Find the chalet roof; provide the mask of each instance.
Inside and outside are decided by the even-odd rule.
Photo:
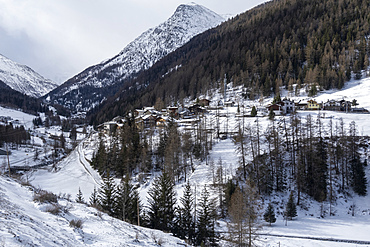
[[[199,100],[200,101],[204,101],[211,102],[211,100],[204,98]]]

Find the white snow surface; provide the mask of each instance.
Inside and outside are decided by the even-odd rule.
[[[35,171],[32,175],[31,179],[34,186],[39,187],[57,194],[61,193],[64,194],[68,194],[75,198],[80,187],[82,193],[88,198],[95,188],[98,189],[103,181],[98,173],[98,172],[93,169],[88,161],[86,156],[92,157],[92,153],[88,151],[97,148],[96,143],[90,139],[93,137],[97,137],[92,135],[80,143],[75,150],[70,153],[65,159],[58,163],[56,170],[42,169]]]
[[[0,54],[0,80],[6,84],[13,89],[22,93],[33,97],[38,98],[46,94],[58,86],[59,85],[48,79],[46,79],[30,68],[28,66],[19,64],[11,60]]]
[[[33,201],[33,191],[8,178],[0,176],[0,245],[9,247],[22,246],[113,246],[158,246],[159,241],[164,246],[185,246],[184,241],[178,239],[173,237],[169,234],[158,231],[135,226],[108,216],[99,212],[95,209],[82,204],[71,202],[63,199],[59,199],[58,203],[69,210],[58,215],[54,215],[45,211],[49,205],[37,203]],[[82,220],[82,229],[76,229],[69,225],[71,220]]]

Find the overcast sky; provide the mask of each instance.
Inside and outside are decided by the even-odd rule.
[[[192,2],[177,0],[0,0],[0,53],[14,61],[29,66],[44,76],[58,82],[62,82],[76,74],[89,66],[96,64],[119,53],[125,46],[149,28],[154,27],[168,19],[173,13],[179,4]],[[230,14],[235,15],[243,12],[267,0],[199,0],[193,1],[221,14]]]

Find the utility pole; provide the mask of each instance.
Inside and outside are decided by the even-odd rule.
[[[6,144],[6,150],[7,154],[8,166],[9,178],[11,176],[10,165],[9,157],[8,144]]]

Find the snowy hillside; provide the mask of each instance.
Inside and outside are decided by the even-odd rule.
[[[62,208],[62,212],[55,214],[50,213],[50,209],[56,204],[33,202],[34,194],[30,188],[22,186],[18,183],[8,178],[0,176],[0,245],[3,246],[158,246],[159,242],[163,246],[176,246],[180,245],[185,246],[184,242],[167,234],[160,231],[152,230],[134,226],[119,220],[110,217],[105,214],[85,205],[59,198],[57,203],[58,207]],[[77,221],[81,220],[82,224],[82,228],[75,228],[70,225],[71,220]]]
[[[142,70],[147,69],[163,57],[183,45],[196,35],[216,26],[223,22],[224,18],[203,6],[192,3],[180,5],[172,16],[165,22],[145,32],[125,47],[118,55],[99,64],[89,68],[69,80],[49,94],[51,100],[75,110],[82,111],[87,111],[98,104],[107,97],[114,94],[119,86],[113,87],[123,80]],[[108,87],[112,87],[108,90],[103,89]]]
[[[341,195],[336,204],[332,205],[335,216],[320,217],[322,208],[328,208],[327,204],[318,203],[309,198],[303,198],[309,209],[299,209],[297,218],[286,225],[282,215],[283,208],[277,208],[277,221],[271,228],[265,223],[262,232],[260,246],[348,246],[369,245],[370,241],[369,235],[370,207],[370,197],[353,196],[345,197]],[[74,199],[80,187],[86,200],[94,188],[99,186],[101,179],[97,173],[93,171],[88,162],[91,158],[98,145],[98,134],[93,134],[82,142],[78,146],[71,154],[59,163],[57,171],[47,170],[40,170],[33,172],[29,179],[33,185],[56,193],[70,194]],[[346,84],[343,90],[322,91],[316,99],[321,102],[330,99],[340,99],[345,98],[349,100],[355,97],[362,107],[369,108],[367,97],[370,91],[370,80],[367,78],[359,81],[352,81]],[[229,178],[235,175],[238,164],[238,154],[231,138],[224,140],[217,140],[210,154],[208,162],[212,159],[215,164],[221,157],[225,167],[225,176]],[[361,114],[326,111],[321,111],[323,124],[327,127],[330,120],[337,121],[342,118],[345,126],[349,126],[350,122],[355,121],[361,135],[370,135],[370,129],[368,125],[370,118],[370,114]],[[200,197],[201,189],[205,184],[211,188],[212,180],[212,167],[205,162],[196,161],[195,170],[189,174],[190,185],[197,187],[197,197]],[[237,112],[237,107],[231,107],[223,110],[220,115],[229,115],[229,120],[221,118],[220,123],[222,128],[228,128],[232,131],[238,123]],[[141,201],[147,206],[147,194],[155,174],[140,188]],[[227,97],[234,100],[241,99],[237,88],[228,87]],[[299,116],[304,118],[310,113],[315,120],[318,116],[319,111],[299,111]],[[259,122],[261,129],[265,129],[270,122],[267,117],[260,117]],[[182,197],[184,183],[177,183],[176,188],[178,198]],[[297,101],[309,99],[303,90],[301,96],[292,98]],[[283,195],[275,195],[269,200],[281,201],[286,200]],[[260,105],[259,101],[244,100],[244,105]],[[226,230],[225,222],[220,221],[217,230],[222,231]],[[246,124],[255,124],[255,118],[245,118]],[[222,98],[222,94],[213,94],[212,100],[216,101]],[[277,121],[290,117],[277,116]],[[266,98],[264,104],[271,102],[272,98]],[[207,118],[212,121],[213,116],[209,114]],[[370,170],[367,166],[367,178],[370,174]],[[84,211],[79,217],[86,213],[90,215],[89,211]],[[217,192],[213,190],[214,196],[217,196]],[[247,156],[247,160],[251,160],[251,156]],[[350,209],[356,204],[355,210]],[[104,226],[102,232],[107,231]],[[97,230],[94,234],[101,234]],[[370,150],[366,150],[367,155]],[[368,192],[370,187],[368,183]]]
[[[37,246],[83,246],[87,245],[98,246],[155,246],[159,240],[166,246],[173,246],[183,242],[161,232],[133,226],[102,214],[92,208],[63,199],[58,202],[63,208],[68,208],[68,212],[55,215],[47,212],[48,205],[33,202],[33,191],[10,179],[0,176],[0,245],[9,246],[23,246],[29,244]],[[298,208],[298,217],[286,225],[282,215],[283,208],[276,208],[277,221],[271,227],[262,222],[263,228],[260,238],[259,246],[346,246],[369,246],[370,197],[339,195],[337,202],[331,206],[336,215],[321,217],[322,208],[326,209],[330,206],[326,202],[319,203],[307,197],[302,198],[307,209]],[[99,143],[98,133],[93,133],[86,138],[81,133],[78,140],[82,140],[75,150],[57,164],[54,170],[51,164],[33,171],[24,176],[36,188],[44,189],[66,198],[69,193],[73,201],[80,187],[85,201],[89,198],[94,188],[99,188],[101,181],[99,174],[91,168],[89,162]],[[225,170],[225,176],[229,178],[235,175],[239,160],[235,145],[231,138],[223,140],[216,139],[207,162],[195,161],[194,170],[188,174],[190,184],[197,187],[197,198],[199,198],[204,185],[212,189],[212,168],[209,164],[212,160],[216,165],[221,157]],[[48,142],[43,142],[42,139],[48,140],[50,134],[58,136],[62,133],[60,129],[55,127],[33,129],[32,121],[35,116],[0,107],[0,115],[12,118],[14,123],[22,124],[31,129],[35,146],[22,146],[11,150],[10,160],[11,166],[27,165],[32,166],[38,164],[33,158],[35,148],[41,151],[40,156],[50,155],[51,151]],[[370,90],[370,78],[348,82],[342,90],[321,91],[315,99],[319,102],[331,99],[356,99],[360,107],[370,108],[368,97]],[[336,122],[342,118],[346,128],[355,120],[360,135],[370,135],[370,114],[320,111],[323,125],[327,127],[330,121]],[[228,107],[219,113],[230,118],[220,117],[221,129],[227,128],[232,132],[240,120],[237,116],[237,107]],[[261,102],[242,99],[240,88],[234,87],[230,84],[226,93],[228,99],[236,101],[240,100],[246,106],[260,106]],[[139,189],[142,203],[147,206],[148,191],[157,173],[152,175]],[[82,229],[74,229],[68,225],[72,219],[84,221]],[[319,111],[298,111],[299,116],[303,119],[310,113],[315,120],[318,116]],[[267,117],[258,117],[261,129],[266,129],[270,122]],[[179,182],[176,186],[177,198],[183,195],[184,182]],[[290,97],[296,101],[309,99],[303,88],[299,97]],[[219,221],[216,231],[227,231],[226,221]],[[267,200],[280,201],[287,200],[282,194],[276,194]],[[223,98],[223,94],[217,93],[207,96],[215,102]],[[1,161],[0,173],[6,170],[4,155]],[[206,114],[208,124],[214,120],[214,114]],[[247,124],[255,124],[255,118],[244,118]],[[265,105],[271,102],[272,98],[267,98],[261,103]],[[276,116],[278,122],[290,116]],[[365,170],[369,179],[370,169],[368,165]],[[212,195],[217,198],[217,191],[211,190]],[[369,154],[370,150],[365,150],[364,156]],[[227,246],[227,242],[221,242],[221,246]],[[288,92],[283,92],[283,96],[288,96]],[[370,183],[366,188],[370,192]],[[69,132],[63,134],[69,137]],[[252,160],[249,154],[247,160]]]
[[[19,64],[5,57],[0,54],[0,80],[6,84],[13,89],[22,93],[33,97],[38,98],[44,95],[52,90],[58,86],[58,85],[50,80],[44,78],[30,68],[25,65]]]

